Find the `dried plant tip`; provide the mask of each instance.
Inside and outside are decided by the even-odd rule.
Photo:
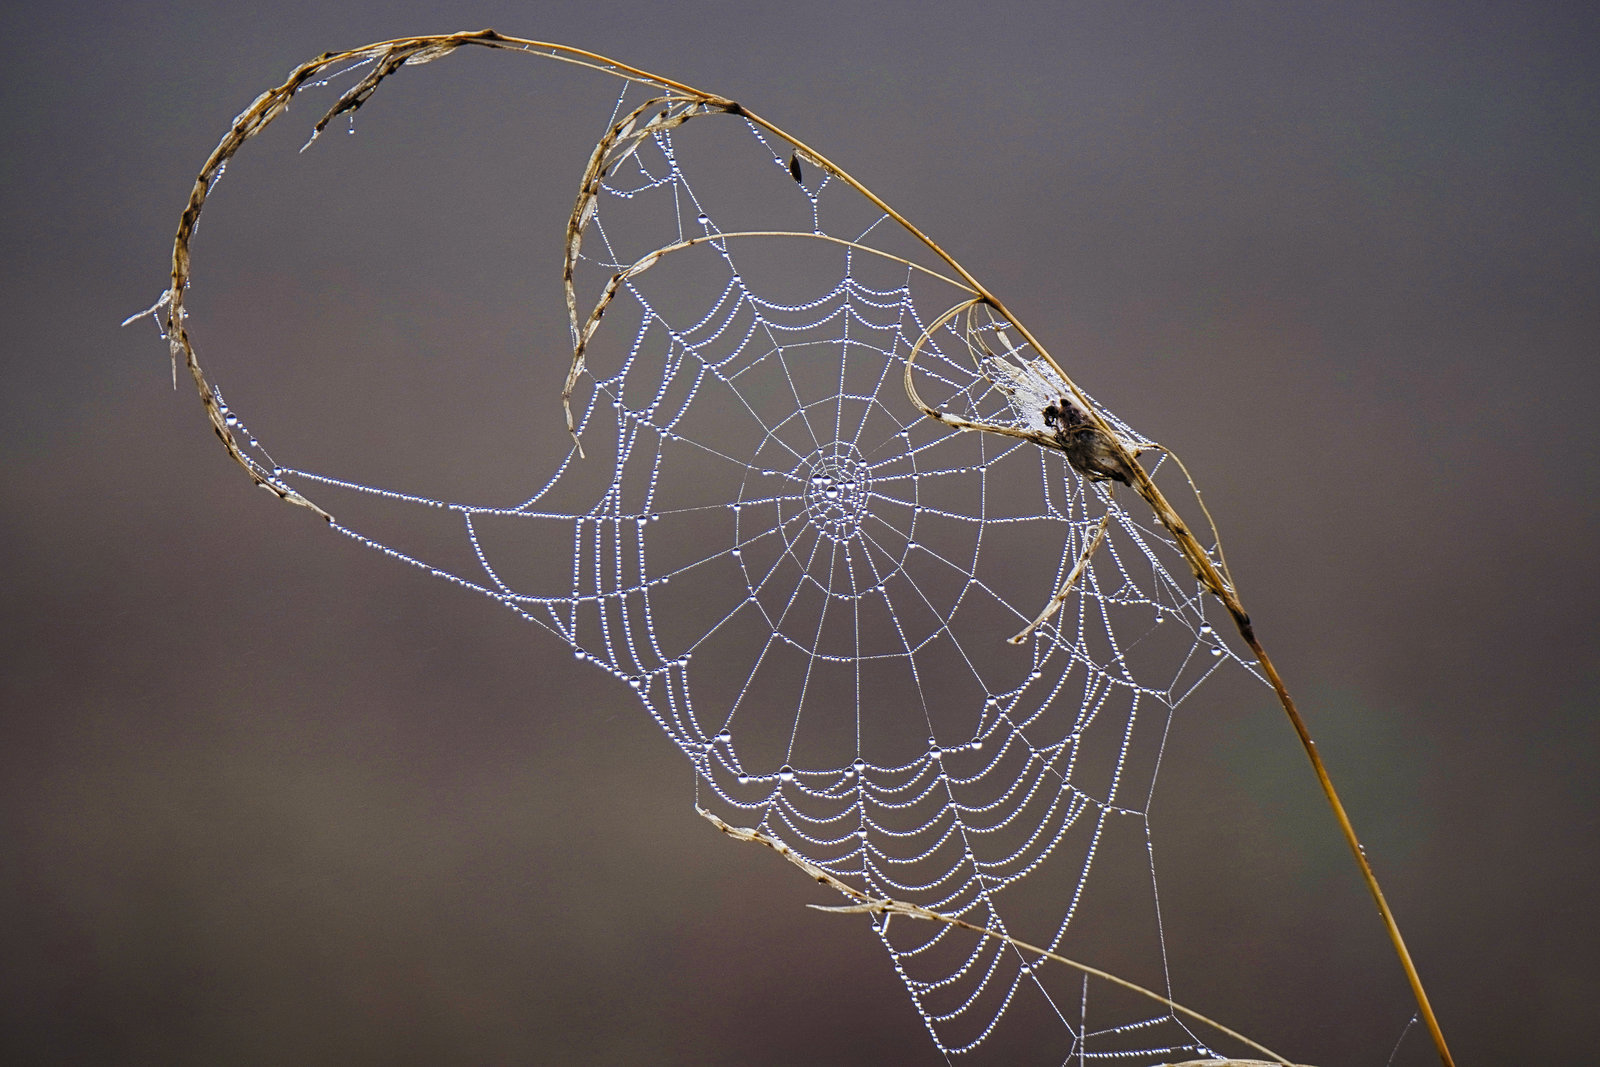
[[[1103,540],[1111,515],[1108,511],[1101,519],[1091,540],[1080,554],[1074,566],[1063,583],[1062,587],[1035,619],[1019,633],[1008,639],[1008,643],[1015,645],[1021,644],[1056,613],[1066,601],[1088,565],[1090,559]]]
[[[170,289],[163,291],[158,300],[149,307],[133,314],[121,322],[120,326],[125,327],[147,316],[154,318],[159,327],[161,323],[161,319],[158,313],[169,304],[172,294]]]

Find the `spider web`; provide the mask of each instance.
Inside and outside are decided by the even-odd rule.
[[[432,510],[440,527],[434,539],[405,544],[334,523],[343,534],[495,600],[566,641],[576,656],[626,685],[694,769],[694,801],[738,825],[753,825],[849,885],[928,908],[1097,963],[1116,944],[1115,972],[1170,995],[1149,821],[1153,787],[1175,708],[1223,665],[1250,666],[1209,626],[1201,587],[1139,498],[1083,479],[1058,452],[1018,438],[956,430],[921,415],[903,385],[909,356],[918,394],[942,413],[985,424],[1044,431],[1043,408],[1063,391],[1045,363],[877,205],[747,117],[630,83],[618,99],[569,251],[581,367],[572,401],[576,447],[525,500],[495,505],[427,497],[276,464],[222,407],[274,483],[318,500],[339,489],[380,507]],[[1015,1047],[1050,1061],[1152,1063],[1211,1053],[1175,1016],[1053,965],[1034,966],[1012,947],[947,926],[877,918],[873,925],[937,1047],[946,1054]],[[1154,443],[1101,409],[1108,422],[1136,452]],[[1029,629],[1074,570],[1080,572],[1053,616]],[[1143,461],[1157,475],[1171,474],[1157,449]]]

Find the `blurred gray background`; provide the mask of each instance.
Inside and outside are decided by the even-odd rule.
[[[10,4],[5,12],[4,383],[0,391],[0,1051],[26,1063],[933,1063],[939,1060],[865,921],[804,910],[822,894],[771,856],[720,838],[692,814],[689,770],[623,688],[490,603],[367,552],[252,488],[216,446],[186,381],[173,393],[164,346],[148,321],[117,328],[164,287],[173,231],[195,173],[236,112],[308,57],[392,36],[482,28],[584,47],[742,101],[832,156],[952,251],[1112,410],[1179,451],[1205,490],[1259,633],[1295,691],[1377,867],[1461,1064],[1576,1062],[1594,1051],[1597,853],[1596,367],[1600,337],[1600,20],[1592,5],[325,3]],[[271,374],[287,374],[312,430],[424,493],[549,471],[560,448],[561,224],[614,90],[548,95],[551,65],[484,54],[405,72],[356,118],[356,136],[295,156],[316,114],[297,109],[270,150],[248,146],[219,188],[196,247],[195,334],[222,382],[274,403]],[[1397,966],[1287,724],[1262,690],[1182,708],[1154,814],[1168,943],[1179,998],[1303,1062],[1382,1067],[1413,1011]],[[336,200],[349,173],[368,175],[357,199],[432,208],[386,227],[343,228]],[[322,349],[393,352],[321,381]],[[380,451],[357,437],[384,419],[415,439]],[[1415,1026],[1393,1063],[1436,1062]],[[341,402],[378,420],[335,420]]]

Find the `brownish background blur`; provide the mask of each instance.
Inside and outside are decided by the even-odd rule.
[[[366,552],[252,488],[216,447],[186,382],[176,393],[151,324],[116,325],[161,291],[175,223],[196,170],[237,111],[311,55],[398,35],[481,28],[583,46],[738,99],[826,151],[953,251],[1116,413],[1180,451],[1205,490],[1261,635],[1300,697],[1464,1064],[1580,1062],[1593,1054],[1597,857],[1596,365],[1600,350],[1600,19],[1591,5],[497,4],[495,3],[66,4],[6,8],[4,384],[0,392],[0,1051],[13,1063],[937,1063],[887,957],[857,921],[804,910],[819,893],[768,855],[721,840],[691,813],[689,772],[624,689],[491,604]],[[550,65],[475,54],[397,77],[356,120],[356,136],[295,156],[315,114],[291,113],[273,150],[247,148],[219,188],[196,248],[195,330],[235,405],[339,446],[371,479],[461,497],[554,463],[561,350],[560,225],[614,89],[550,96]],[[1181,999],[1305,1062],[1382,1067],[1412,1012],[1402,979],[1288,728],[1263,691],[1236,691],[1181,709],[1154,816],[1174,985]],[[356,226],[337,206],[358,173],[358,194],[399,222]],[[1417,1027],[1392,1062],[1432,1062]],[[361,356],[319,379],[330,351]],[[297,385],[289,411],[268,370]]]

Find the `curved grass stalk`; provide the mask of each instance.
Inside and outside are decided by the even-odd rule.
[[[580,338],[571,273],[584,228],[592,214],[592,201],[608,160],[646,136],[681,124],[695,115],[720,112],[739,116],[792,146],[797,155],[855,190],[943,261],[975,297],[961,307],[984,305],[1016,328],[1026,343],[1039,353],[1086,412],[1090,423],[1112,442],[1133,475],[1133,487],[1171,534],[1199,582],[1223,604],[1271,685],[1306,754],[1377,908],[1443,1065],[1453,1067],[1453,1059],[1396,922],[1326,768],[1286,686],[1257,637],[1232,583],[1213,561],[1147,473],[1085,395],[1026,326],[950,254],[850,174],[809,145],[733,101],[579,48],[506,36],[490,30],[401,38],[338,53],[326,53],[296,68],[282,85],[264,92],[238,116],[200,170],[180,220],[173,247],[170,289],[152,311],[166,307],[165,326],[174,370],[181,359],[194,382],[213,429],[227,452],[255,484],[332,522],[330,514],[292,488],[240,448],[215,389],[207,379],[186,330],[184,295],[191,274],[190,242],[213,181],[242,146],[284,113],[295,93],[323,71],[353,62],[371,61],[375,66],[336,102],[316,124],[313,139],[337,116],[358,110],[385,79],[405,65],[435,61],[466,45],[516,51],[595,69],[626,80],[660,87],[669,95],[651,100],[607,133],[592,155],[568,228],[568,259],[565,279],[575,350]],[[958,428],[1034,439],[1022,431],[975,423]],[[664,106],[663,113],[637,126],[647,111]],[[955,425],[917,400],[925,414]]]

